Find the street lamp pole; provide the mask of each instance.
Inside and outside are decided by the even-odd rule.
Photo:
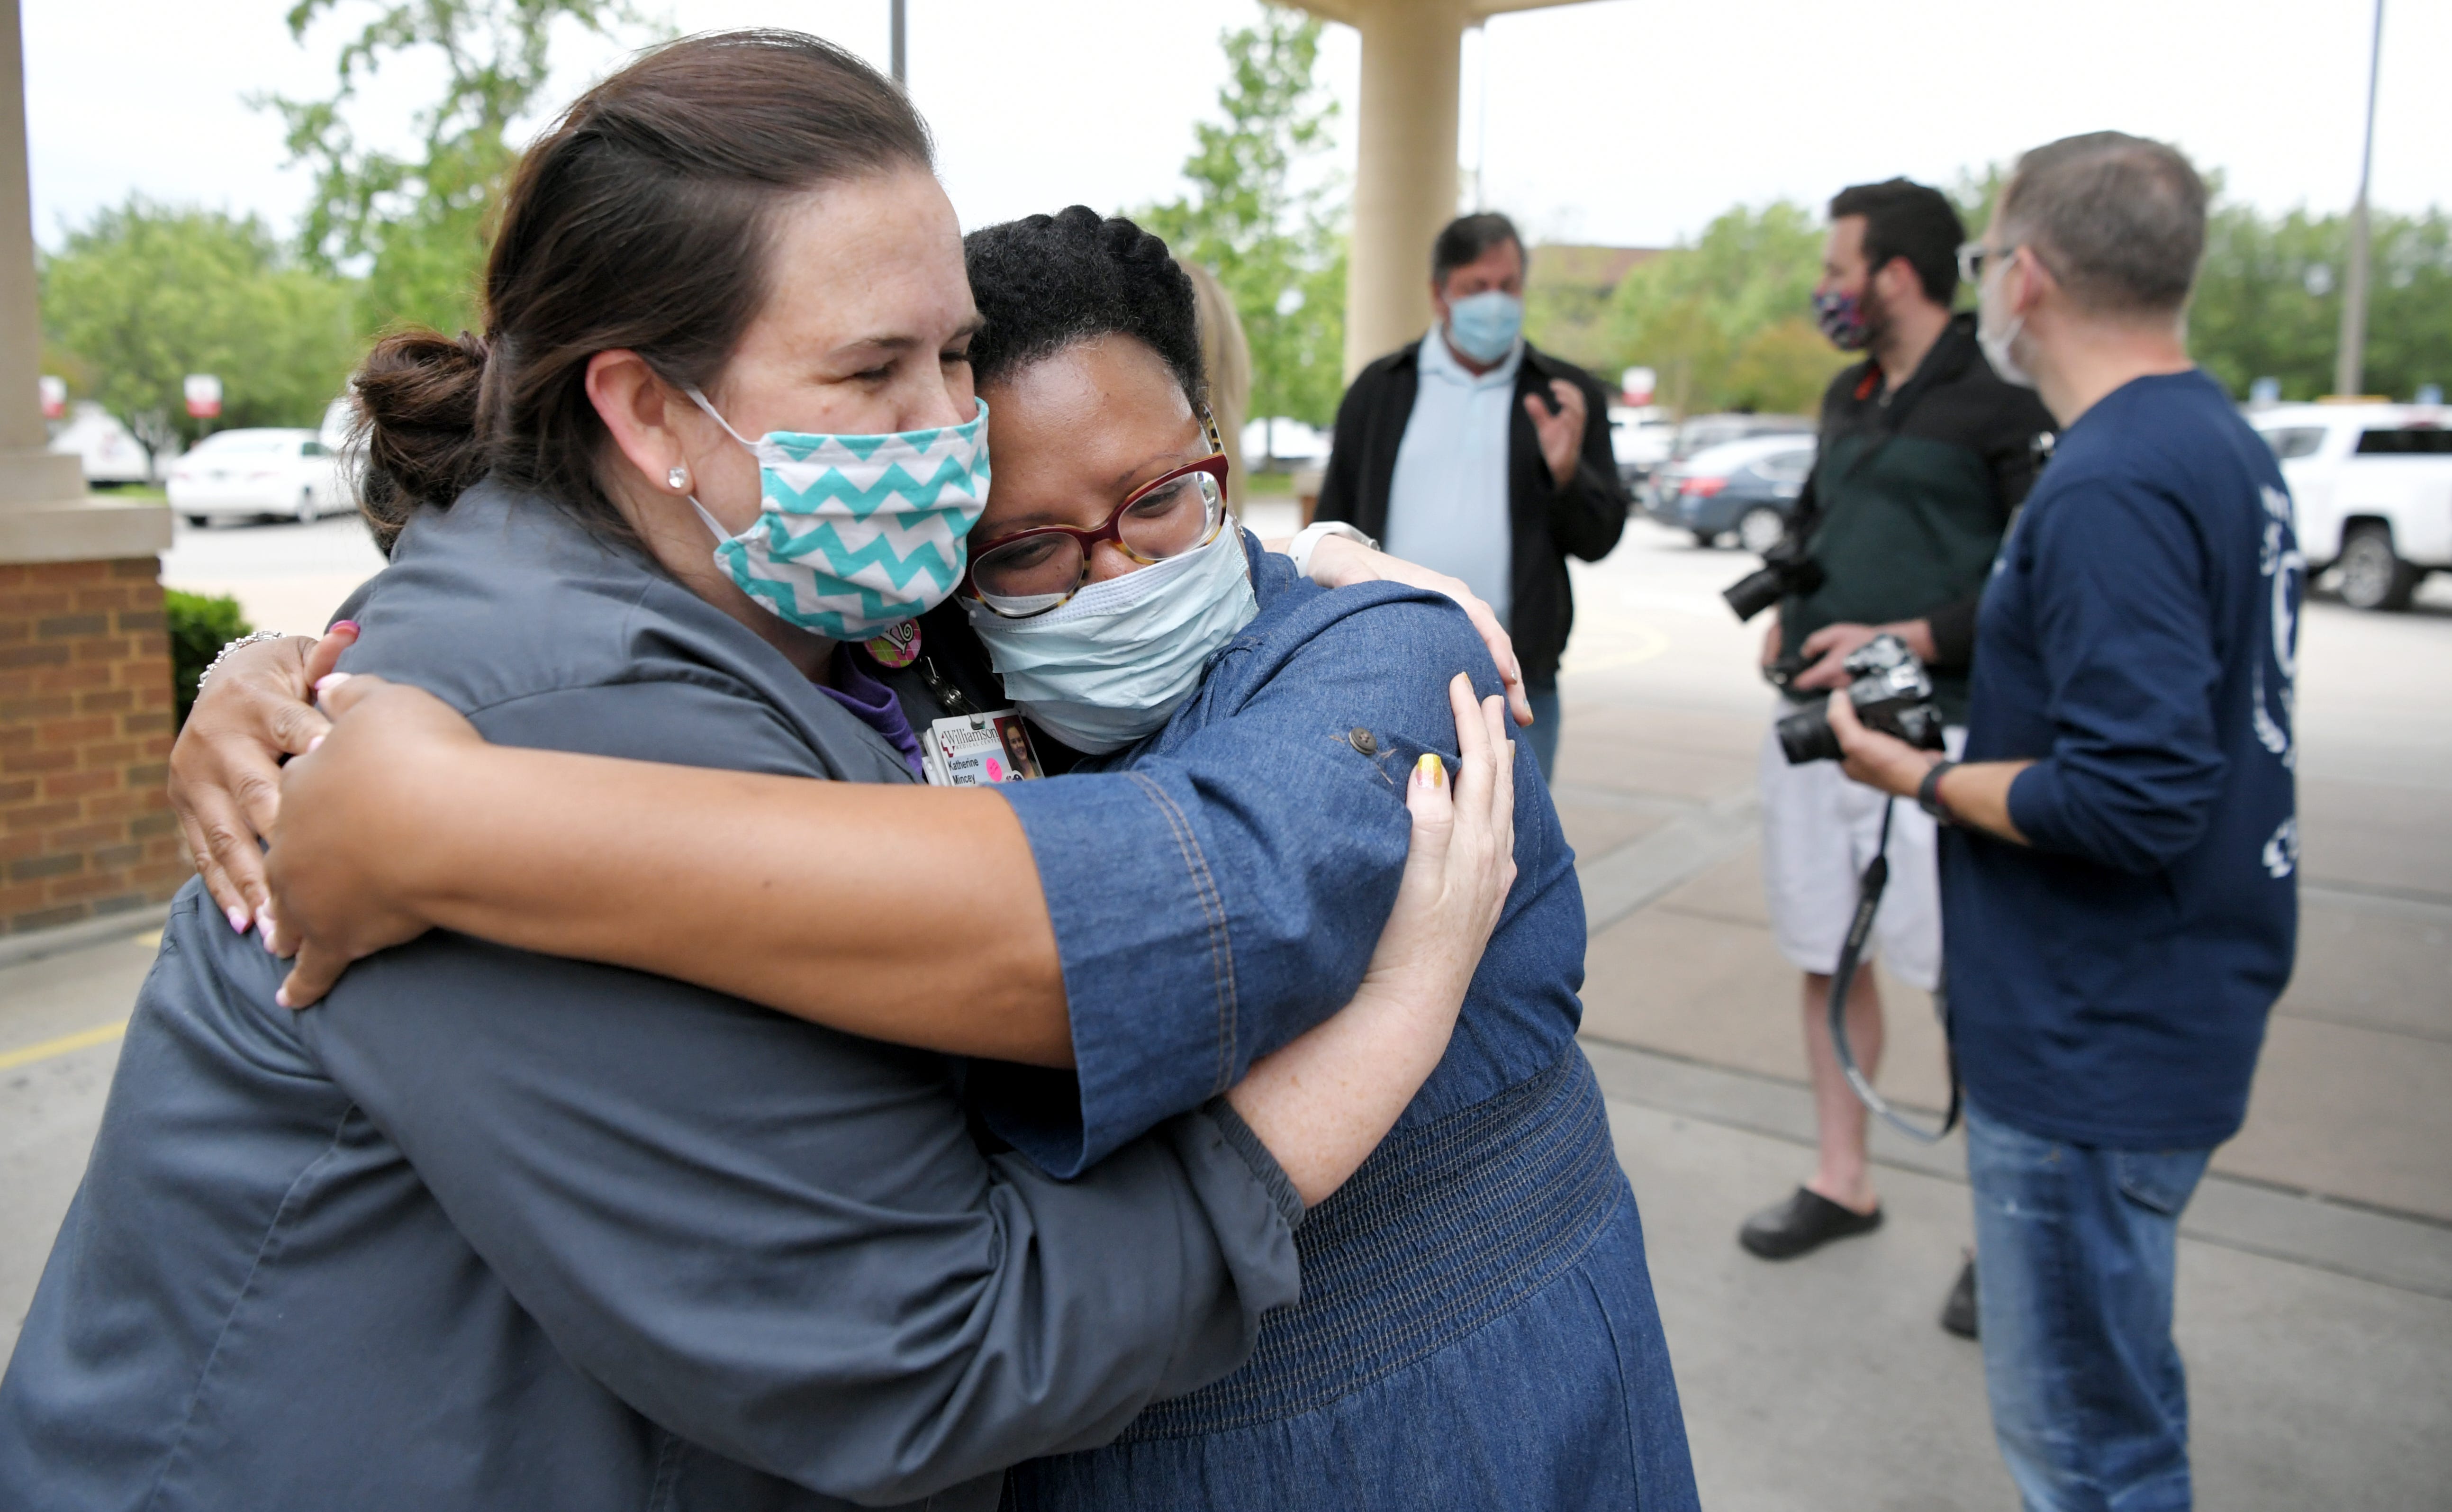
[[[906,0],[890,0],[891,25],[891,43],[890,47],[891,75],[897,85],[907,87],[906,44]]]
[[[2363,391],[2363,347],[2366,330],[2370,260],[2369,191],[2383,9],[2383,0],[2376,0],[2363,147],[2358,192],[2351,218],[2350,240],[2334,388],[2337,395],[2355,395]]]

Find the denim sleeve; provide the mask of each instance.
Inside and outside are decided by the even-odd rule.
[[[1078,1181],[1057,1182],[1014,1154],[982,1155],[939,1057],[852,1038],[664,978],[517,951],[439,932],[355,965],[326,1004],[295,1020],[324,1069],[405,1156],[457,1229],[569,1361],[655,1422],[713,1452],[836,1498],[865,1503],[915,1501],[1041,1454],[1105,1442],[1152,1401],[1196,1389],[1246,1359],[1263,1311],[1294,1301],[1299,1279],[1280,1172],[1241,1130],[1200,1111],[1166,1121]],[[522,702],[516,717],[531,735],[564,726],[548,706],[593,704],[595,691]],[[653,689],[630,686],[614,702],[632,716],[661,719]],[[701,734],[720,743],[729,726],[702,722]]]
[[[1219,660],[1203,693],[1128,770],[1002,787],[1032,845],[1056,931],[1071,1014],[1077,1070],[1071,1076],[981,1064],[970,1094],[998,1133],[1054,1175],[1074,1175],[1164,1118],[1197,1107],[1239,1080],[1253,1060],[1308,1029],[1352,998],[1393,905],[1411,840],[1405,783],[1420,753],[1457,751],[1446,684],[1463,670],[1484,696],[1499,689],[1490,656],[1461,611],[1445,599],[1376,583],[1315,597],[1303,612]]]
[[[2174,861],[2204,837],[2227,765],[2216,733],[2212,700],[2220,678],[2205,577],[2211,567],[2193,520],[2175,501],[2132,485],[2107,481],[2060,493],[2027,527],[2036,531],[2030,567],[2037,643],[2047,686],[2053,748],[2013,781],[2008,799],[2011,821],[2040,849],[2068,853],[2130,873],[2149,873]]]

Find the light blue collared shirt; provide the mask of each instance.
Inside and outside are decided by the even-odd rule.
[[[1506,623],[1511,610],[1512,530],[1509,493],[1509,452],[1516,378],[1524,348],[1520,340],[1500,366],[1477,376],[1464,368],[1449,348],[1443,330],[1435,327],[1419,345],[1417,395],[1400,443],[1391,485],[1384,547],[1389,553],[1460,578]]]

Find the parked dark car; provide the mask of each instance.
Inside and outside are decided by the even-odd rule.
[[[1810,434],[1786,433],[1731,441],[1701,449],[1658,471],[1645,503],[1646,514],[1659,524],[1691,531],[1700,546],[1710,547],[1732,532],[1743,548],[1759,553],[1774,544],[1784,531],[1815,456],[1816,439]]]
[[[1667,461],[1679,464],[1705,450],[1735,441],[1767,436],[1813,435],[1818,428],[1815,419],[1803,415],[1730,411],[1690,416],[1678,424],[1675,440]]]

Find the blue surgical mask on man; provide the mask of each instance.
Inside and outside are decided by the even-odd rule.
[[[1033,721],[1078,751],[1103,755],[1155,733],[1197,688],[1211,657],[1256,616],[1258,608],[1240,531],[1230,523],[1208,545],[1132,572],[1087,585],[1058,607],[1030,619],[1004,618],[972,597],[960,601],[1010,698]]]
[[[1449,304],[1448,339],[1458,353],[1479,364],[1493,366],[1505,360],[1516,345],[1522,329],[1523,305],[1519,297],[1498,290],[1489,290],[1453,300]]]

